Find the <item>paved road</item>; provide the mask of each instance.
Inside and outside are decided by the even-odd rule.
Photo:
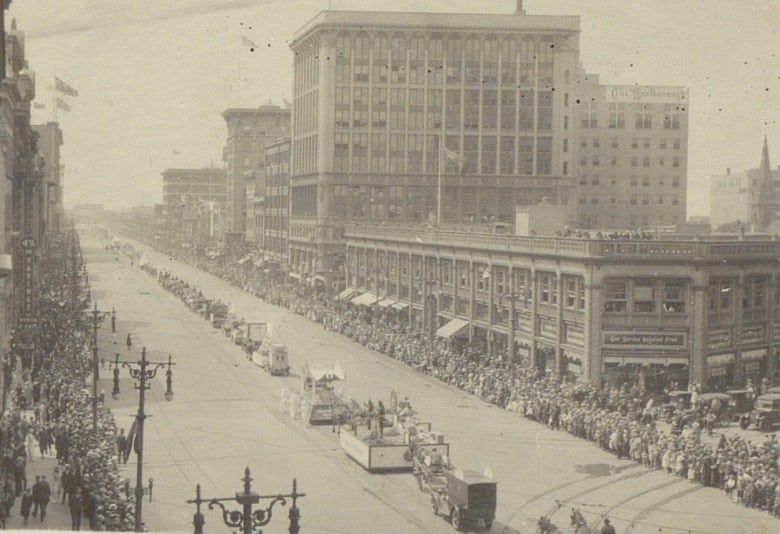
[[[173,403],[162,401],[162,382],[151,392],[145,444],[146,476],[155,478],[154,501],[145,507],[145,519],[151,530],[189,530],[194,509],[183,501],[194,496],[195,483],[201,483],[205,496],[228,496],[238,491],[244,466],[250,466],[258,493],[288,492],[293,476],[307,495],[300,503],[304,532],[353,533],[432,533],[453,531],[444,519],[434,517],[410,474],[370,475],[342,454],[329,428],[308,428],[280,413],[278,396],[283,387],[298,390],[298,377],[271,378],[246,360],[240,350],[174,298],[161,290],[152,277],[110,252],[94,236],[82,235],[81,240],[95,297],[101,307],[117,306],[120,339],[129,328],[136,346],[146,345],[154,358],[163,359],[171,352],[176,362]],[[777,523],[764,514],[732,504],[723,493],[618,459],[563,432],[554,432],[424,376],[283,309],[271,306],[204,273],[152,251],[146,253],[150,262],[171,271],[201,288],[207,296],[229,301],[238,315],[263,317],[276,324],[277,339],[289,347],[293,371],[305,362],[327,365],[339,360],[347,373],[346,387],[355,399],[387,398],[392,389],[409,398],[417,410],[448,438],[454,464],[471,469],[491,466],[499,483],[499,505],[493,532],[517,533],[534,532],[535,518],[548,513],[563,532],[571,532],[567,514],[574,505],[597,525],[599,514],[608,513],[619,533],[696,532],[777,532]],[[123,381],[123,398],[114,408],[118,420],[129,426],[135,403],[130,381]],[[286,509],[277,507],[269,532],[284,532]],[[218,513],[206,510],[207,529],[221,527]],[[131,477],[135,466],[127,465]]]

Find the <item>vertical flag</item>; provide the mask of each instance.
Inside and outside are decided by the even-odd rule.
[[[462,172],[463,167],[465,163],[465,158],[463,155],[459,154],[454,151],[449,149],[442,143],[441,148],[443,154],[444,154],[447,163],[452,163],[457,165],[459,172]]]
[[[75,97],[79,96],[79,92],[62,80],[55,76],[55,89],[56,91],[66,95]]]

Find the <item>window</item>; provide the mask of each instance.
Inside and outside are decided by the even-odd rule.
[[[663,281],[663,312],[671,314],[676,313],[685,313],[685,286],[683,283],[676,281]]]
[[[638,113],[637,112],[635,125],[637,129],[648,129],[652,127],[652,115],[650,111],[644,109]]]
[[[743,287],[743,293],[742,298],[744,310],[757,309],[762,309],[766,307],[766,278],[752,277],[745,280]]]
[[[619,146],[618,138],[612,138],[611,145],[611,146],[613,149],[617,149]]]
[[[669,104],[665,104],[664,107],[664,129],[680,129],[680,107]]]
[[[659,143],[659,148],[662,149],[666,149],[667,147],[667,140],[665,139],[661,139]]]
[[[711,313],[726,312],[731,312],[734,300],[734,295],[735,281],[730,278],[725,280],[715,280],[711,282],[708,289],[709,297],[709,309]]]
[[[638,156],[632,156],[631,159],[631,166],[634,167],[638,167],[639,163]]]
[[[468,262],[459,261],[457,263],[459,282],[459,288],[465,288],[470,287],[469,265]]]
[[[572,277],[566,277],[566,283],[565,304],[566,308],[573,309],[577,304],[577,279]]]
[[[633,186],[637,186],[638,184],[638,178],[635,176],[631,176],[630,181],[630,185]]]
[[[672,166],[676,168],[679,168],[680,166],[680,161],[679,157],[674,157],[672,161]]]
[[[448,286],[452,284],[452,262],[449,260],[441,260],[440,268],[442,284]]]
[[[551,273],[539,273],[539,283],[540,291],[539,296],[540,302],[552,305],[557,304],[557,280],[555,275]]]
[[[609,128],[625,128],[625,103],[610,103],[610,109]]]
[[[483,264],[475,264],[476,276],[476,290],[481,291],[487,291],[490,286],[490,270],[488,266]]]
[[[590,101],[586,103],[584,108],[582,112],[582,122],[581,124],[582,128],[597,128],[598,124],[597,111],[595,102]]]
[[[656,309],[656,290],[654,281],[648,280],[639,280],[634,282],[633,293],[634,311],[638,313],[655,313]]]
[[[606,283],[605,294],[605,312],[623,312],[627,311],[627,282],[623,281],[611,281]]]
[[[650,158],[648,157],[644,157],[643,160],[643,167],[649,167],[650,165]]]
[[[639,142],[638,138],[632,138],[631,145],[632,148],[637,149],[638,147]]]

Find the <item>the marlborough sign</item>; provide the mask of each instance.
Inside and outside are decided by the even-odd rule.
[[[606,98],[608,102],[635,102],[658,103],[680,103],[687,102],[688,98],[688,91],[685,87],[667,86],[629,86],[618,85],[616,86],[606,86]]]

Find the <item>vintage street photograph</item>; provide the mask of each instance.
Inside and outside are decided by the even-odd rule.
[[[780,528],[780,0],[0,0],[0,244],[0,530],[278,534],[772,534]]]

